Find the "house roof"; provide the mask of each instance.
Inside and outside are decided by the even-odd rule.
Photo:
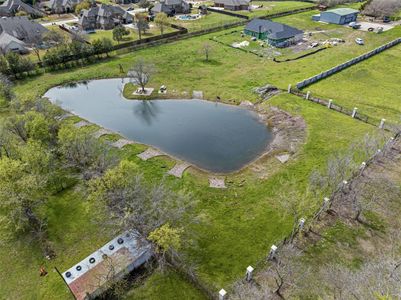
[[[118,236],[90,255],[78,263],[62,273],[63,278],[77,300],[87,299],[87,296],[98,296],[99,292],[103,291],[109,280],[119,278],[123,275],[131,271],[136,267],[140,266],[150,258],[152,252],[149,243],[145,242],[141,242],[137,239],[135,233],[128,231]]]
[[[33,41],[43,34],[48,31],[45,27],[31,20],[24,16],[18,17],[6,17],[0,18],[0,32],[2,33],[4,32],[20,40],[28,42]]]
[[[0,6],[2,14],[3,13],[8,12],[9,14],[13,14],[18,11],[22,10],[29,14],[33,15],[42,16],[44,13],[28,4],[23,2],[20,0],[7,0]]]
[[[20,49],[25,49],[26,45],[24,42],[12,36],[5,32],[2,32],[0,35],[0,47],[2,50],[8,52],[6,51],[10,48],[15,48],[16,44]]]
[[[352,14],[359,13],[359,11],[354,9],[348,8],[339,8],[335,9],[327,10],[327,11],[323,13],[333,13],[342,16],[344,16]]]
[[[215,3],[231,6],[238,6],[249,5],[250,1],[251,0],[215,0]]]
[[[258,19],[254,19],[248,23],[245,29],[250,31],[257,32],[267,33],[267,38],[274,40],[287,39],[303,33],[303,31],[285,24],[278,23],[268,20]]]

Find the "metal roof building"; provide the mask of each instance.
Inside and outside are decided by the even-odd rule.
[[[152,255],[150,243],[139,242],[133,233],[128,231],[118,236],[84,259],[61,274],[65,282],[76,299],[81,300],[91,299],[101,294],[106,291],[110,280],[116,280],[120,279],[149,260]]]
[[[340,25],[349,24],[347,23],[355,22],[359,13],[359,11],[354,9],[348,8],[336,8],[338,9],[334,9],[321,12],[320,15],[315,15],[311,18],[315,21],[319,21],[327,23],[337,24]]]

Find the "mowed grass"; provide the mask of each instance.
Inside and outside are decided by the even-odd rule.
[[[328,157],[374,129],[367,125],[348,117],[288,94],[283,94],[265,102],[264,106],[277,106],[295,115],[301,115],[307,123],[307,139],[296,156],[284,165],[280,165],[274,157],[263,162],[263,167],[269,170],[268,176],[260,178],[250,170],[227,176],[226,181],[229,187],[225,190],[209,189],[207,175],[190,169],[181,180],[167,176],[166,181],[173,189],[189,191],[198,202],[194,215],[201,222],[185,225],[193,231],[194,244],[183,250],[197,267],[200,278],[216,290],[229,287],[234,280],[243,276],[246,267],[263,259],[271,245],[281,240],[290,230],[291,220],[282,213],[277,199],[284,183],[291,178],[295,180],[300,191],[304,191],[311,171],[315,168],[323,168]],[[148,86],[167,85],[168,89],[189,93],[193,90],[203,90],[207,99],[214,99],[218,94],[224,102],[237,104],[243,100],[260,101],[257,95],[252,92],[252,88],[269,83],[285,88],[289,83],[293,83],[345,60],[364,50],[349,44],[348,52],[337,47],[324,51],[322,55],[286,64],[280,64],[214,43],[210,62],[205,62],[200,50],[210,35],[143,50],[81,68],[48,73],[19,82],[16,87],[16,93],[23,98],[33,98],[41,95],[52,86],[76,80],[126,76],[119,73],[119,63],[126,71],[139,56],[153,62],[158,70]],[[0,281],[4,298],[33,298],[68,299],[68,291],[51,267],[56,266],[63,271],[99,247],[112,236],[101,234],[91,220],[90,210],[84,196],[84,187],[79,184],[75,188],[55,197],[48,207],[50,217],[49,224],[50,236],[58,255],[55,261],[46,262],[36,248],[32,249],[21,242],[7,244],[0,248]],[[174,161],[163,157],[141,162],[135,155],[147,148],[142,145],[131,145],[121,152],[121,156],[136,162],[147,180],[155,182],[165,177],[166,171],[174,165]],[[173,286],[186,286],[179,277],[161,276],[156,281],[148,281],[141,292],[144,299],[159,299],[159,295],[176,295],[176,299],[186,299],[178,288],[175,294]],[[389,33],[372,36],[373,41],[367,48],[391,39],[396,33]],[[39,277],[38,271],[40,264],[45,264],[50,272],[46,278]],[[322,199],[308,199],[311,210]],[[187,295],[196,295],[197,291],[193,290]]]
[[[139,35],[137,30],[131,29],[128,28],[129,34],[129,35],[124,36],[122,40],[119,42],[113,39],[113,30],[98,30],[97,29],[95,33],[88,34],[87,37],[88,37],[90,42],[92,42],[97,39],[106,38],[111,39],[114,45],[121,44],[137,40],[139,40]],[[152,26],[146,32],[146,33],[141,36],[142,39],[151,37],[156,36],[161,34],[160,29],[153,24],[151,24]],[[167,33],[175,31],[176,30],[168,26],[166,26],[163,33]]]
[[[390,121],[399,123],[401,120],[401,102],[400,98],[401,92],[400,78],[401,70],[401,46],[396,46],[388,50],[367,60],[325,79],[307,88],[317,95],[330,99],[334,99],[334,102],[350,109],[357,107],[360,112],[378,120],[385,118]]]
[[[254,9],[250,11],[240,11],[234,12],[241,14],[249,16],[251,18],[264,16],[293,10],[298,9],[306,8],[315,6],[315,4],[306,2],[296,1],[253,1],[249,4],[252,6],[262,6],[262,7]]]
[[[169,18],[170,23],[178,25],[187,28],[190,32],[195,31],[207,29],[214,27],[225,25],[230,23],[234,23],[243,19],[235,17],[218,13],[212,12],[207,12],[209,13],[196,20],[178,20],[173,17]],[[192,14],[197,13],[195,7]]]

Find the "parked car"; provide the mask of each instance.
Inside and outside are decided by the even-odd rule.
[[[386,23],[390,23],[391,22],[391,18],[388,16],[384,16],[383,18],[383,22]]]
[[[364,40],[360,38],[356,38],[355,41],[358,45],[364,45]]]
[[[355,22],[352,22],[348,24],[348,26],[354,29],[360,29],[361,28],[361,24],[359,24]]]

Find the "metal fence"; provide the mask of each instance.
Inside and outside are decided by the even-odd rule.
[[[390,48],[401,43],[401,38],[397,38],[399,39],[394,40],[375,49],[369,52],[359,56],[339,65],[321,73],[310,78],[304,80],[300,82],[296,85],[298,89],[301,89],[316,82],[320,80],[328,77],[338,72],[358,63],[365,60]]]

